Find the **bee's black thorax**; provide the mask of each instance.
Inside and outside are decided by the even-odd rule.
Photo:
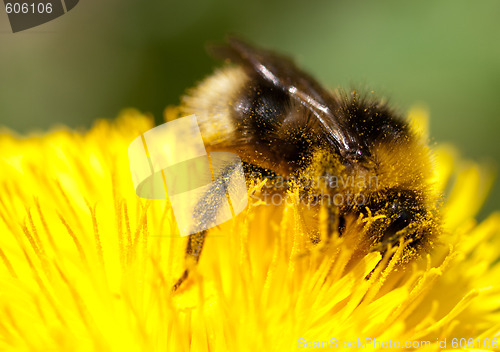
[[[325,137],[325,130],[320,127],[308,109],[290,97],[287,93],[267,82],[251,78],[240,90],[235,101],[232,105],[232,120],[237,121],[237,130],[241,138],[245,143],[254,147],[255,158],[266,158],[270,166],[282,170],[284,165],[288,167],[287,172],[292,172],[306,167],[311,161],[312,153],[318,148],[323,148],[339,156],[340,161],[348,168],[363,166],[367,168],[374,168],[373,147],[381,143],[394,142],[401,144],[409,142],[410,132],[407,125],[402,118],[385,105],[377,101],[361,98],[355,93],[348,96],[344,94],[335,96],[331,108],[332,113],[345,123],[350,133],[355,135],[360,144],[347,149],[340,153],[330,139]]]
[[[340,101],[336,113],[341,114],[350,126],[352,130],[360,136],[366,146],[370,147],[375,143],[395,139],[401,140],[408,139],[409,135],[408,127],[405,121],[395,112],[383,103],[373,99],[367,99],[359,96],[357,92],[352,92],[349,97],[344,96],[343,98],[338,98]]]
[[[318,139],[313,130],[308,128],[303,121],[304,115],[308,113],[303,107],[293,102],[287,94],[267,83],[250,80],[248,85],[242,88],[238,97],[232,105],[233,120],[237,122],[237,130],[243,140],[254,148],[254,157],[267,159],[271,167],[289,173],[304,167],[310,158],[312,150]]]

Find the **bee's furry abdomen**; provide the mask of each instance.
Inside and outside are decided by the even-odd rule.
[[[248,75],[239,67],[226,67],[216,71],[213,75],[209,76],[193,89],[189,90],[187,95],[182,98],[182,103],[180,107],[180,111],[182,115],[196,114],[199,125],[206,145],[223,147],[237,143],[244,143],[243,137],[238,131],[238,127],[232,117],[232,110],[240,90],[248,81]]]

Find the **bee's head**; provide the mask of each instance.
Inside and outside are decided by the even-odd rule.
[[[372,250],[384,251],[389,245],[394,246],[398,244],[401,239],[409,241],[408,246],[409,250],[418,252],[427,250],[439,230],[439,221],[436,214],[435,207],[429,206],[427,197],[425,193],[407,189],[391,189],[378,192],[370,196],[364,206],[359,207],[359,211],[367,221],[367,240]]]

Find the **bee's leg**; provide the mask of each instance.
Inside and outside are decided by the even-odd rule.
[[[175,292],[180,286],[187,278],[189,273],[188,269],[185,269],[182,275],[173,286],[172,288],[172,292]]]
[[[327,206],[328,221],[327,230],[327,242],[330,242],[329,241],[335,232],[338,226],[339,220],[338,212],[338,208],[336,207],[331,206]]]
[[[182,275],[173,286],[172,290],[176,291],[180,286],[189,276],[189,267],[198,264],[209,228],[213,227],[216,222],[217,217],[222,205],[228,202],[226,191],[234,176],[238,176],[237,174],[241,169],[238,164],[232,163],[219,165],[217,160],[212,160],[212,166],[216,171],[215,178],[206,192],[198,201],[194,210],[193,217],[193,229],[204,229],[189,235],[185,253],[186,267]]]
[[[206,224],[207,219],[214,219],[222,203],[226,198],[225,187],[222,180],[220,179],[212,183],[209,190],[199,201],[193,215],[193,222],[197,225],[204,224],[206,225],[200,227],[206,229],[195,233],[188,236],[188,240],[185,252],[185,256],[186,268],[181,276],[173,286],[172,290],[176,291],[180,286],[189,276],[189,267],[191,267],[198,264],[201,255],[208,230],[206,230],[212,226]]]
[[[339,208],[335,206],[329,205],[327,208],[328,219],[327,234],[327,242],[335,235],[342,236],[345,231],[346,223],[345,217],[341,213]]]
[[[185,254],[186,261],[193,260],[194,264],[198,264],[205,240],[207,234],[207,230],[205,230],[200,232],[193,234],[189,236]],[[172,289],[174,291],[176,291],[184,281],[188,278],[189,274],[189,269],[186,268],[181,276],[174,285]]]
[[[315,245],[328,246],[333,236],[342,236],[345,231],[346,221],[339,207],[332,204],[328,197],[316,196],[314,192],[305,187],[299,190],[299,200],[298,204],[300,221],[311,241]]]

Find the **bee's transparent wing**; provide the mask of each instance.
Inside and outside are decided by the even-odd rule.
[[[349,117],[339,113],[338,103],[332,94],[325,89],[313,78],[301,70],[288,58],[269,51],[254,47],[237,38],[229,37],[227,46],[212,46],[211,50],[215,56],[230,60],[242,65],[248,73],[287,93],[291,98],[297,101],[313,113],[316,118],[316,127],[335,147],[341,156],[348,159],[360,159],[367,148],[364,148],[364,142],[358,133],[348,121]]]

